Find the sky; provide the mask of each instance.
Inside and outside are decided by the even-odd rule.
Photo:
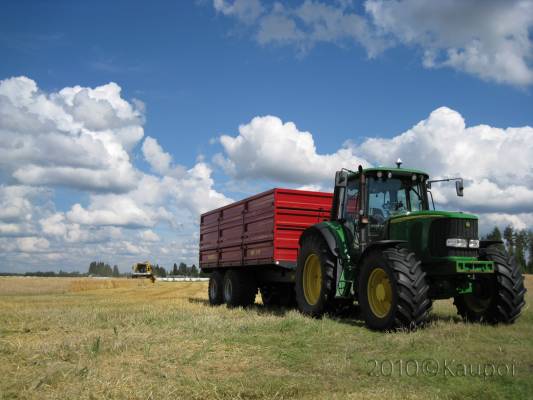
[[[436,187],[434,195],[438,208],[479,213],[482,233],[497,225],[524,229],[533,227],[533,1],[459,0],[376,0],[354,1],[299,0],[280,2],[263,0],[137,1],[14,1],[0,4],[0,273],[51,270],[86,271],[91,260],[105,261],[127,272],[135,261],[149,260],[169,268],[175,262],[197,263],[199,214],[274,186],[331,191],[336,169],[392,164],[401,157],[406,167],[424,169],[436,178],[462,176],[465,180],[465,197],[456,198],[453,185]]]

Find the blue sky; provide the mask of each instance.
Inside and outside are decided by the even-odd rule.
[[[438,5],[429,1],[417,14],[412,1],[382,3],[377,0],[361,2],[290,1],[279,5],[260,0],[149,2],[135,1],[53,2],[21,1],[3,3],[0,15],[0,81],[23,76],[35,82],[39,92],[49,97],[67,87],[95,88],[113,82],[121,88],[120,97],[134,108],[136,122],[144,131],[127,150],[134,173],[154,174],[162,182],[165,176],[184,177],[167,169],[154,173],[154,165],[163,153],[172,157],[172,166],[187,170],[204,163],[210,172],[202,181],[217,199],[197,208],[186,206],[200,201],[166,193],[172,199],[149,207],[164,208],[169,214],[141,224],[122,218],[107,220],[68,215],[77,202],[85,210],[102,211],[94,197],[118,192],[110,186],[78,186],[54,177],[42,185],[18,174],[12,165],[0,165],[3,189],[13,186],[45,190],[52,204],[44,206],[29,195],[19,195],[30,203],[32,222],[21,228],[14,219],[4,221],[10,234],[4,240],[4,264],[11,268],[34,269],[38,267],[27,260],[33,252],[47,256],[51,269],[61,262],[65,269],[84,269],[91,255],[79,249],[92,246],[109,258],[118,251],[97,243],[109,239],[110,230],[122,248],[137,244],[141,235],[148,230],[160,239],[141,249],[130,248],[117,261],[124,270],[135,257],[161,257],[161,263],[195,259],[194,226],[188,226],[206,206],[217,205],[274,185],[328,189],[328,182],[320,173],[296,180],[269,165],[273,159],[261,147],[261,135],[299,141],[309,131],[314,145],[302,163],[323,155],[331,155],[333,171],[343,161],[362,160],[371,164],[390,163],[375,146],[368,138],[394,141],[382,142],[415,167],[418,160],[407,147],[399,146],[397,137],[425,120],[428,132],[419,135],[447,135],[439,124],[459,130],[442,142],[449,145],[454,135],[480,134],[480,125],[509,134],[508,127],[520,128],[518,141],[530,142],[533,123],[531,31],[533,18],[522,15],[532,9],[531,2],[470,2],[466,5],[447,0]],[[532,210],[523,206],[531,194],[518,191],[516,202],[499,214],[497,207],[486,210],[474,201],[459,204],[442,194],[444,205],[486,212],[486,225],[513,223],[520,227],[530,226]],[[533,173],[525,160],[525,172],[493,178],[490,165],[470,174],[472,182],[492,192],[513,186],[530,189]],[[261,119],[244,141],[257,150],[258,167],[247,174],[244,150],[220,142],[220,135],[239,136],[238,126],[250,124],[254,117],[275,116],[283,125]],[[107,232],[86,242],[64,241],[69,224],[78,224],[78,231]],[[191,237],[183,253],[162,255],[158,246],[182,246],[172,242],[175,237]],[[468,28],[456,30],[439,7],[458,12]],[[154,138],[160,149],[149,157],[143,147],[146,137]],[[64,228],[46,230],[42,221],[55,215]],[[445,175],[456,171],[450,163],[429,172]],[[514,159],[513,149],[501,155],[501,162]],[[531,156],[530,148],[520,146],[524,160]],[[498,24],[505,27],[501,38],[493,28]],[[415,19],[428,14],[428,27]],[[470,155],[467,165],[473,165],[479,156]],[[462,131],[457,117],[466,123],[467,131]],[[286,123],[294,122],[296,130],[291,133]],[[351,154],[339,157],[341,147]],[[402,6],[402,13],[395,12],[394,5]]]

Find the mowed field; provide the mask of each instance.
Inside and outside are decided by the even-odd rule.
[[[415,332],[378,333],[367,330],[359,319],[326,317],[322,319],[307,318],[293,310],[266,309],[260,303],[249,309],[228,309],[224,306],[210,307],[207,303],[207,284],[203,282],[157,282],[153,284],[146,280],[0,277],[0,399],[26,398],[31,399],[283,399],[287,398],[322,399],[517,399],[533,398],[533,282],[531,276],[525,280],[528,288],[526,309],[515,325],[497,327],[463,323],[457,317],[450,301],[435,302],[430,326]],[[468,376],[462,376],[462,365],[468,368]]]

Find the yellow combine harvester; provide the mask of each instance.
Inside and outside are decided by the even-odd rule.
[[[153,283],[155,280],[155,278],[153,274],[153,270],[151,264],[147,261],[143,263],[137,263],[132,266],[132,278],[149,278]]]

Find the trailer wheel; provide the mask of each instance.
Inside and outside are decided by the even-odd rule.
[[[263,304],[267,307],[293,307],[295,303],[294,289],[293,285],[289,284],[270,284],[261,286],[260,291]]]
[[[368,255],[363,261],[359,277],[359,303],[364,320],[369,328],[379,330],[390,330],[400,328],[414,329],[426,321],[431,307],[431,302],[428,296],[429,286],[426,281],[426,276],[414,254],[401,247],[391,247],[379,252],[374,252]]]
[[[322,238],[317,235],[312,235],[304,239],[299,254],[296,272],[295,293],[299,310],[303,313],[315,317],[320,317],[326,312],[334,297],[335,291],[334,279],[335,273],[335,258]]]
[[[212,305],[219,305],[224,302],[223,291],[223,287],[224,283],[223,282],[224,276],[223,272],[219,271],[213,271],[210,276],[208,290],[209,303]]]
[[[240,306],[245,307],[252,305],[255,301],[255,297],[257,293],[257,285],[253,276],[251,273],[245,271],[233,270],[228,270],[224,277],[223,292],[224,301],[228,307],[236,307]]]
[[[493,245],[485,249],[481,249],[480,258],[484,260],[493,261],[495,266],[495,274],[479,276],[478,280],[474,287],[474,293],[456,296],[454,300],[459,315],[465,320],[475,322],[486,322],[491,324],[504,323],[513,323],[519,315],[525,303],[524,299],[525,291],[523,277],[514,258],[509,256],[505,250]]]

